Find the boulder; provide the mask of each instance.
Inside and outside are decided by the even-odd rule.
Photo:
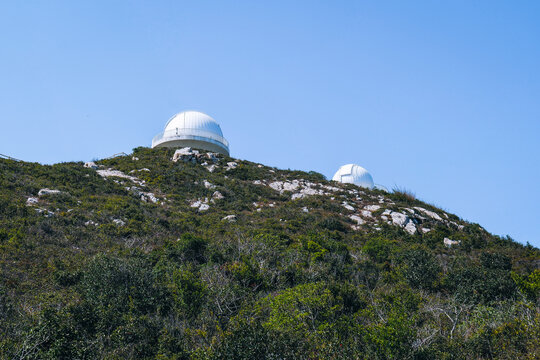
[[[94,169],[94,170],[98,168],[98,165],[94,162],[86,162],[84,165],[85,168],[89,168]]]
[[[416,233],[417,230],[415,224],[414,225],[413,221],[409,221],[405,226],[404,229],[406,232],[412,235]]]
[[[211,207],[208,204],[204,203],[200,205],[199,210],[200,212],[208,210]]]
[[[45,188],[40,190],[39,189],[38,196],[51,195],[57,195],[63,193],[59,190]]]
[[[421,212],[422,212],[428,216],[434,219],[434,220],[441,221],[443,220],[438,214],[432,211],[430,211],[426,209],[419,207],[415,207],[413,208]]]
[[[356,210],[355,209],[354,207],[350,205],[346,202],[343,202],[342,205],[345,209],[352,211]]]
[[[356,215],[350,215],[349,218],[354,221],[355,221],[357,225],[363,225],[365,222],[360,216]]]
[[[37,199],[39,198],[33,197],[29,197],[26,202],[26,205],[30,206],[33,205],[37,204],[39,200]]]
[[[454,245],[459,245],[461,241],[456,240],[452,240],[448,238],[444,238],[443,242],[445,246],[450,247],[452,247]]]
[[[195,150],[194,150],[190,147],[184,147],[186,148],[177,149],[174,154],[172,160],[174,162],[178,162],[176,161],[181,160],[185,162],[196,162],[199,151]]]
[[[125,224],[125,222],[123,220],[119,219],[113,219],[113,223],[118,226],[124,226]]]
[[[379,205],[368,205],[363,208],[365,209],[372,212],[375,211],[379,210],[382,207]]]
[[[221,220],[226,221],[224,220],[231,222],[236,222],[236,215],[228,215],[226,216]]]
[[[210,189],[214,189],[216,186],[209,182],[210,181],[204,180],[204,183],[203,181],[205,188]]]
[[[218,191],[215,191],[212,195],[212,199],[215,200],[219,200],[224,198],[224,195]]]

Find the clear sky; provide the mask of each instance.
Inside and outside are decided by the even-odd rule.
[[[485,227],[489,231],[540,247],[540,1],[250,1],[32,1],[0,1],[0,152],[23,160],[50,163],[77,160],[87,161],[150,144],[153,136],[161,131],[170,116],[185,109],[201,110],[216,118],[230,143],[232,156],[283,168],[319,171],[329,178],[340,165],[356,162],[370,171],[376,183],[410,189],[421,199]]]

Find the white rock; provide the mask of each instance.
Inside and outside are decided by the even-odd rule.
[[[213,164],[206,167],[206,169],[210,172],[212,173],[217,167],[217,166]]]
[[[96,171],[101,177],[106,178],[111,177],[115,177],[127,179],[143,187],[145,182],[144,182],[133,176],[127,175],[120,171],[111,169],[106,169],[108,170],[98,170]]]
[[[225,216],[222,220],[226,220],[230,222],[235,222],[236,220],[236,215],[229,215]]]
[[[363,225],[365,222],[360,216],[356,215],[350,215],[349,218],[354,221],[355,221],[357,225]]]
[[[56,190],[45,188],[40,190],[39,189],[38,196],[49,195],[55,195],[63,193],[59,190]]]
[[[373,217],[371,211],[367,210],[362,210],[361,212],[362,216],[367,217]]]
[[[196,201],[190,204],[192,205],[189,205],[193,208],[199,208],[202,204],[203,203],[199,200]]]
[[[307,207],[303,207],[302,210],[303,212],[308,213],[309,213],[309,209]]]
[[[219,200],[224,198],[224,195],[218,191],[215,191],[212,195],[212,199]]]
[[[297,181],[299,180],[294,180],[291,182],[284,182],[283,185],[283,191],[293,191],[297,189],[300,185],[301,184]]]
[[[235,162],[227,162],[227,169],[225,170],[230,170],[235,168],[239,165]]]
[[[448,238],[444,238],[443,242],[445,246],[450,247],[454,245],[456,245],[460,244],[461,241],[452,240]]]
[[[186,148],[177,149],[173,155],[172,161],[176,163],[179,159],[180,160],[187,162],[191,161],[192,162],[196,162],[199,151],[193,149],[189,147],[184,147]]]
[[[443,220],[438,214],[432,211],[430,211],[426,209],[419,207],[414,207],[414,209],[415,209],[422,212],[428,216],[436,220],[441,221]]]
[[[117,225],[118,226],[124,226],[125,224],[125,222],[123,220],[119,219],[113,219],[113,223]]]
[[[332,186],[328,185],[323,185],[322,187],[327,190],[333,192],[338,192],[342,190],[342,189]]]
[[[94,162],[86,162],[84,165],[85,168],[97,169],[98,167],[98,165]]]
[[[363,208],[365,209],[372,212],[375,211],[379,210],[382,207],[379,205],[367,205]]]
[[[428,228],[422,228],[422,232],[425,233],[429,232],[432,230]]]
[[[190,147],[186,147],[178,149],[175,151],[175,155],[185,155],[198,154],[200,153],[196,150],[194,150]]]
[[[216,186],[208,181],[206,180],[204,180],[204,184],[205,188],[210,189],[214,189]]]
[[[217,162],[218,161],[217,154],[218,153],[212,153],[210,152],[206,154],[206,157],[213,162]]]
[[[95,225],[93,226],[97,226],[99,225],[95,222],[91,220],[87,221],[83,224],[86,226]]]
[[[132,159],[132,161],[137,161],[140,159],[137,157],[133,156]]]
[[[277,191],[282,191],[283,189],[283,182],[279,181],[277,181],[269,184],[269,187]]]
[[[402,227],[406,225],[409,220],[409,218],[405,215],[401,213],[397,212],[391,212],[390,215],[392,219],[393,224],[396,225],[397,225]]]
[[[307,196],[308,195],[321,195],[323,194],[322,190],[312,189],[314,188],[308,187],[300,190],[300,194],[301,193]]]
[[[26,205],[33,205],[37,204],[39,200],[37,199],[39,198],[33,197],[29,197],[26,202]]]
[[[148,199],[149,201],[153,203],[157,203],[158,201],[159,200],[155,197],[154,193],[145,193],[145,195]]]
[[[417,229],[415,225],[412,221],[408,221],[404,228],[405,231],[412,235],[416,233]]]
[[[211,207],[207,204],[204,203],[200,205],[199,210],[200,212],[208,210]]]
[[[343,202],[342,205],[345,209],[352,211],[356,210],[355,209],[354,207],[350,205],[346,202]]]

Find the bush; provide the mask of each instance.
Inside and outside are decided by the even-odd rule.
[[[421,249],[416,250],[411,250],[404,253],[403,256],[404,267],[403,272],[405,277],[411,286],[415,288],[426,289],[433,289],[440,273],[441,269],[435,257],[431,254]]]

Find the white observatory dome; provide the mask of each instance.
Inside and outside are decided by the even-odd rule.
[[[374,182],[372,177],[368,171],[360,166],[355,164],[348,164],[340,167],[331,180],[337,181],[343,183],[351,183],[363,187],[370,189],[374,187]]]
[[[154,137],[152,144],[152,148],[159,147],[192,147],[224,154],[229,156],[229,145],[227,141],[224,137],[219,124],[210,116],[201,112],[195,111],[185,111],[174,115],[167,123],[163,132]]]

